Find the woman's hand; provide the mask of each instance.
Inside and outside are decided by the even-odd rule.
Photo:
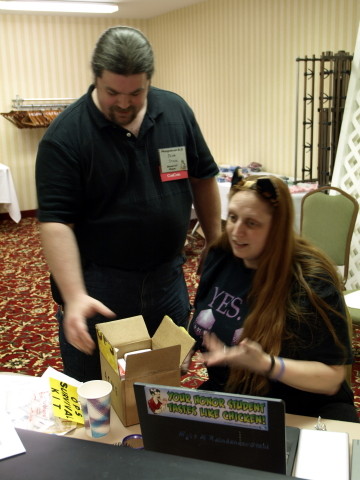
[[[246,339],[242,340],[237,346],[229,347],[225,345],[212,333],[208,333],[204,335],[204,344],[209,352],[203,354],[204,361],[208,366],[219,365],[228,365],[235,368],[243,368],[248,370],[265,376],[269,376],[270,380],[278,380],[287,385],[298,389],[314,393],[330,395],[334,395],[339,389],[345,377],[346,372],[345,365],[328,365],[318,361],[297,360],[286,358],[274,357],[274,364],[272,368],[271,356],[263,351],[261,346],[256,342]]]
[[[238,345],[232,347],[228,347],[216,337],[215,333],[205,333],[203,343],[209,352],[203,353],[204,361],[208,366],[219,365],[228,365],[234,367],[244,368],[253,372],[263,374],[270,369],[271,361],[270,355],[264,352],[260,344],[256,342],[246,339],[242,340]]]

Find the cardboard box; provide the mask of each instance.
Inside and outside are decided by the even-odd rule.
[[[194,339],[182,328],[177,326],[169,317],[165,316],[153,337],[150,338],[142,315],[129,318],[97,324],[96,327],[99,346],[102,378],[112,383],[111,404],[125,427],[139,422],[133,386],[133,382],[139,382],[175,386],[180,386],[180,366],[195,343]],[[151,348],[151,351],[128,356],[126,363],[126,374],[124,379],[120,378],[117,361],[127,352]]]

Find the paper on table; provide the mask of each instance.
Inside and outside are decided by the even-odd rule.
[[[49,380],[45,374],[41,377],[35,377],[17,374],[8,374],[4,375],[0,375],[0,412],[5,412],[15,428],[29,429],[46,433],[65,434],[71,430],[76,428],[77,424],[71,421],[65,421],[54,416],[52,406]],[[45,373],[65,380],[70,378],[60,373],[53,369],[48,369]]]
[[[310,480],[349,480],[349,464],[350,460],[349,441],[348,433],[305,429],[301,429],[300,434],[297,452],[296,463],[293,476]]]
[[[51,423],[48,414],[49,410],[46,406],[50,401],[49,388],[47,382],[39,377],[34,377],[15,374],[9,374],[5,375],[0,375],[0,412],[4,412],[15,428],[21,428],[38,430],[42,431],[48,427]]]
[[[344,295],[345,301],[347,306],[351,308],[360,309],[360,290]]]
[[[48,367],[44,373],[43,374],[41,378],[54,378],[68,383],[74,386],[80,386],[82,383],[73,378],[68,376],[61,372],[59,372],[51,367]]]
[[[26,452],[26,450],[12,423],[6,414],[2,413],[0,416],[0,460],[6,458]]]

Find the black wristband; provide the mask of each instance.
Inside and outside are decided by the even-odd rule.
[[[268,376],[270,375],[273,370],[275,366],[275,359],[274,355],[271,355],[270,353],[270,357],[271,363],[270,368],[266,371],[265,375]]]

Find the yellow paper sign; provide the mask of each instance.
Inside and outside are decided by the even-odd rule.
[[[57,380],[59,379],[50,378],[50,386],[52,402],[52,407],[54,415],[69,421],[84,424],[84,421],[80,403],[78,400],[77,387],[70,385],[63,381]]]

